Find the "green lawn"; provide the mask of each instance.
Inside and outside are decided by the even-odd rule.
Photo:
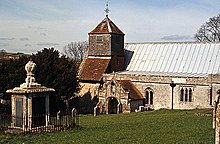
[[[147,112],[125,114],[111,115],[103,115],[95,117],[91,115],[80,115],[80,126],[79,131],[75,128],[71,130],[60,132],[39,134],[37,135],[19,135],[21,136],[0,134],[0,143],[22,143],[26,144],[33,143],[46,143],[50,144],[55,143],[59,144],[64,143],[80,143],[78,144],[89,143],[93,144],[102,143],[118,143],[128,144],[139,143],[143,144],[160,143],[169,143],[167,144],[180,143],[188,144],[192,143],[199,144],[203,143],[206,144],[210,144],[214,142],[214,131],[212,128],[212,117],[203,114],[204,113],[211,113],[211,110],[160,110]],[[202,113],[202,116],[196,116],[195,113]]]

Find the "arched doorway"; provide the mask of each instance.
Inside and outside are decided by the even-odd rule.
[[[118,107],[118,102],[116,98],[112,97],[109,97],[108,100],[108,114],[117,114],[117,110],[118,108],[117,105]]]

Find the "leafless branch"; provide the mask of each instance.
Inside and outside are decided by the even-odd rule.
[[[215,16],[209,19],[209,21],[202,25],[195,35],[194,36],[194,37],[196,40],[197,41],[211,42],[220,41],[220,15],[216,15],[218,16]]]
[[[88,49],[88,42],[86,41],[81,41],[77,42],[72,43],[74,42],[72,42],[68,44],[64,47],[64,54],[73,59],[77,61],[82,61],[85,54]]]

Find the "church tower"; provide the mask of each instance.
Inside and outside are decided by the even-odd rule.
[[[89,33],[89,49],[88,54],[89,56],[102,57],[111,57],[111,60],[108,66],[107,72],[119,71],[124,69],[124,36],[125,34],[109,19],[108,14],[108,8],[106,8],[106,17],[90,32]]]
[[[92,31],[88,33],[89,37],[89,47],[88,52],[82,63],[80,67],[79,74],[79,79],[80,81],[95,82],[100,82],[102,78],[102,74],[106,73],[110,73],[124,70],[125,69],[124,46],[124,34],[109,18],[108,14],[109,10],[107,4],[107,7],[105,11],[106,12],[106,16]]]

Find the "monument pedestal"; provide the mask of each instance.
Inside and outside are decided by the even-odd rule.
[[[49,122],[49,116],[50,112],[49,103],[49,95],[56,90],[42,86],[36,82],[35,81],[34,75],[33,73],[35,69],[36,65],[36,64],[31,61],[30,61],[26,64],[25,69],[27,72],[27,78],[25,79],[25,83],[21,84],[20,87],[16,87],[12,89],[6,91],[6,92],[11,94],[12,120],[11,128],[15,128],[25,130],[30,130],[33,128],[43,126],[48,126]]]

